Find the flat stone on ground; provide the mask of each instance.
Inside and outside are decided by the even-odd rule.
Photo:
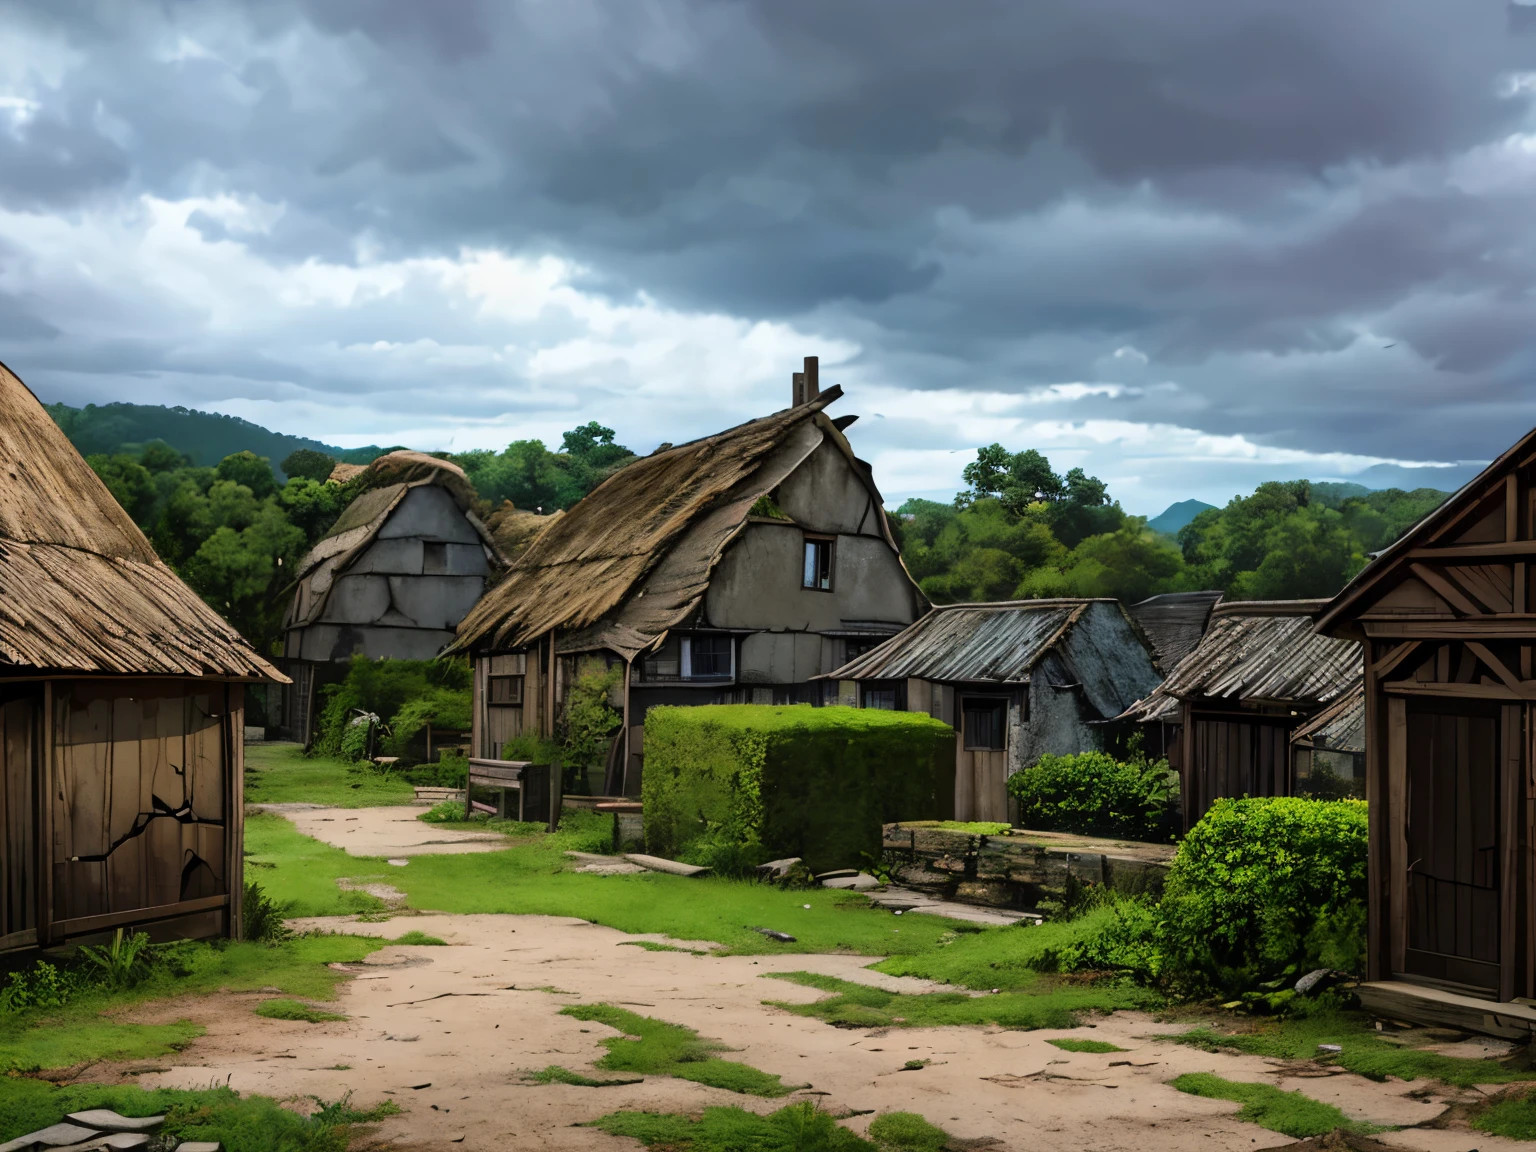
[[[39,1145],[51,1148],[62,1147],[79,1143],[102,1134],[97,1130],[70,1123],[58,1123],[16,1138],[4,1144],[0,1144],[0,1152],[22,1152]]]
[[[93,1109],[69,1114],[67,1120],[96,1129],[109,1132],[146,1132],[158,1127],[165,1119],[164,1115],[145,1117],[127,1117],[108,1109]]]

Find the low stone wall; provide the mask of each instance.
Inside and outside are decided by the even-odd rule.
[[[1078,884],[1104,885],[1128,894],[1160,891],[1176,850],[1174,846],[1016,829],[997,835],[980,835],[923,823],[885,825],[883,846],[885,863],[898,883],[946,898],[995,907],[1032,909],[1047,901],[1059,902],[1068,898]]]

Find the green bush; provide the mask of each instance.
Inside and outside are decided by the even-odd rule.
[[[605,667],[601,659],[589,658],[582,661],[577,675],[569,690],[562,719],[562,761],[566,775],[564,786],[566,791],[575,794],[592,794],[603,786],[599,782],[595,789],[590,778],[604,767],[615,731],[622,725],[622,714],[610,705],[612,691],[622,682],[624,665]]]
[[[1161,963],[1164,974],[1195,991],[1213,990],[1233,994],[1321,966],[1360,972],[1364,954],[1367,837],[1367,807],[1362,801],[1324,801],[1293,798],[1220,799],[1185,837],[1169,875],[1159,910]]]
[[[941,796],[954,779],[954,730],[924,714],[840,707],[712,705],[652,708],[646,715],[643,791],[646,843],[650,850],[667,856],[682,853],[702,837],[709,851],[720,854],[733,845],[735,867],[748,859],[800,856],[816,871],[864,863],[880,858],[882,825],[893,820],[937,818]]]
[[[367,731],[350,723],[359,710],[384,718],[395,718],[413,726],[412,735],[429,720],[442,726],[468,728],[472,709],[472,672],[466,658],[419,661],[407,660],[373,660],[355,655],[343,680],[321,688],[322,707],[310,753],[342,759],[358,759]]]
[[[472,723],[472,692],[466,688],[437,687],[407,701],[392,715],[389,724],[391,733],[384,746],[389,754],[402,756],[406,754],[416,739],[429,724],[436,728],[457,731],[469,731]]]
[[[1150,761],[1137,755],[1123,762],[1104,752],[1087,752],[1074,755],[1045,754],[1033,765],[1009,777],[1006,788],[1018,801],[1022,826],[1029,828],[1150,840],[1167,840],[1172,833],[1177,791],[1177,775],[1171,772],[1166,760]]]

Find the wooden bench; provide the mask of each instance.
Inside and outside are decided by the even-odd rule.
[[[551,832],[558,826],[561,808],[559,773],[552,772],[550,766],[521,762],[470,758],[465,792],[466,820],[474,812],[473,789],[477,787],[498,790],[496,814],[499,818],[530,822],[543,822]]]

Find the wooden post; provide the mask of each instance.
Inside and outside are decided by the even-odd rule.
[[[1500,977],[1499,1000],[1507,1002],[1516,996],[1516,970],[1519,936],[1518,912],[1520,847],[1521,802],[1523,798],[1523,704],[1509,704],[1501,707],[1502,732],[1501,821],[1500,834],[1502,841],[1500,908]]]
[[[1391,880],[1386,871],[1385,836],[1387,827],[1382,809],[1385,796],[1384,781],[1385,760],[1382,741],[1384,733],[1378,688],[1379,677],[1374,661],[1376,644],[1366,639],[1364,649],[1365,771],[1368,827],[1367,892],[1367,980],[1378,981],[1390,974],[1389,967],[1384,963],[1386,934],[1388,930],[1387,901]]]
[[[40,809],[38,816],[37,879],[39,893],[37,915],[37,937],[39,946],[46,947],[53,942],[53,847],[55,722],[53,681],[44,681],[42,711],[39,737],[40,749],[36,794]]]
[[[227,731],[225,776],[227,781],[226,800],[226,873],[229,898],[226,929],[229,937],[236,940],[243,939],[243,840],[244,695],[244,684],[226,684],[225,718]]]
[[[631,683],[633,667],[633,657],[626,658],[623,684],[622,707],[622,721],[623,760],[620,769],[618,795],[628,796],[627,775],[631,757]]]
[[[1387,871],[1387,882],[1390,889],[1388,946],[1390,950],[1388,975],[1406,970],[1408,888],[1410,881],[1409,862],[1406,857],[1407,728],[1406,701],[1402,696],[1390,696],[1387,701],[1386,799],[1387,805],[1384,827],[1387,833],[1383,863]]]

